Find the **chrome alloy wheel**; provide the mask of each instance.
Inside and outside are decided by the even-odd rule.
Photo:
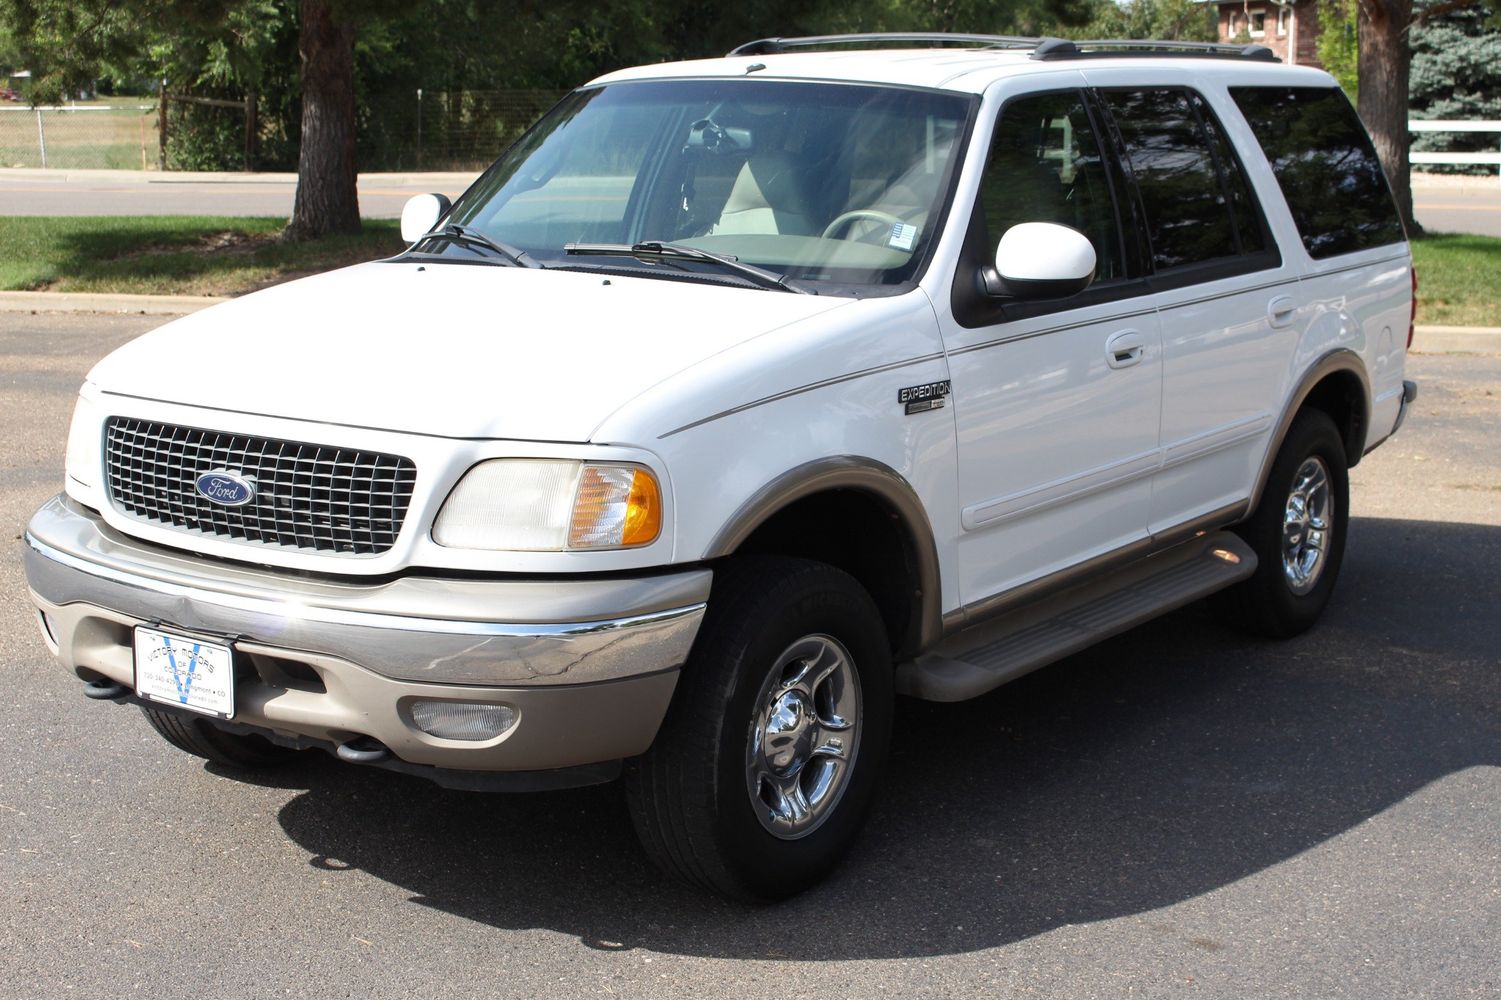
[[[747,751],[747,788],[754,808],[764,828],[779,839],[793,840],[813,832],[832,814],[845,789],[859,747],[861,700],[859,677],[849,650],[831,636],[816,633],[796,640],[776,659],[755,700]]]
[[[1283,523],[1282,550],[1284,575],[1290,589],[1295,595],[1304,596],[1315,587],[1326,564],[1335,514],[1329,471],[1323,459],[1316,455],[1306,458],[1296,472],[1286,503]]]

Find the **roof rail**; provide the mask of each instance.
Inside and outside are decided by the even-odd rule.
[[[776,54],[793,49],[869,43],[883,44],[922,43],[923,47],[941,47],[949,45],[985,48],[1032,49],[1044,41],[1041,37],[937,33],[863,33],[794,37],[763,38],[740,45],[727,54],[731,57]]]
[[[1258,45],[1151,40],[1074,40],[1049,38],[1041,40],[1034,49],[1031,58],[1042,61],[1131,56],[1148,57],[1196,57],[1235,58],[1266,62],[1281,62],[1270,48]]]

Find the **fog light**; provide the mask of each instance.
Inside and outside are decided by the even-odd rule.
[[[465,741],[482,741],[491,739],[512,728],[517,721],[518,713],[510,705],[501,705],[461,702],[418,700],[411,703],[411,715],[414,722],[421,730],[437,738]]]

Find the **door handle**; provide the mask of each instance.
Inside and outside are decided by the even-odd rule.
[[[1292,325],[1297,307],[1294,299],[1288,296],[1279,296],[1269,301],[1267,311],[1268,318],[1272,328],[1284,328]]]
[[[1130,367],[1140,363],[1144,355],[1145,340],[1139,332],[1134,330],[1124,330],[1113,335],[1106,341],[1106,360],[1110,368],[1119,369]]]

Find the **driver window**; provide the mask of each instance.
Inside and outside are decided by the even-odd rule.
[[[987,230],[987,246],[993,248],[1008,228],[1023,222],[1054,222],[1074,228],[1091,240],[1098,258],[1096,282],[1125,276],[1119,228],[1099,147],[1081,98],[1075,90],[1028,96],[1007,102],[998,120],[981,188],[980,199]]]

